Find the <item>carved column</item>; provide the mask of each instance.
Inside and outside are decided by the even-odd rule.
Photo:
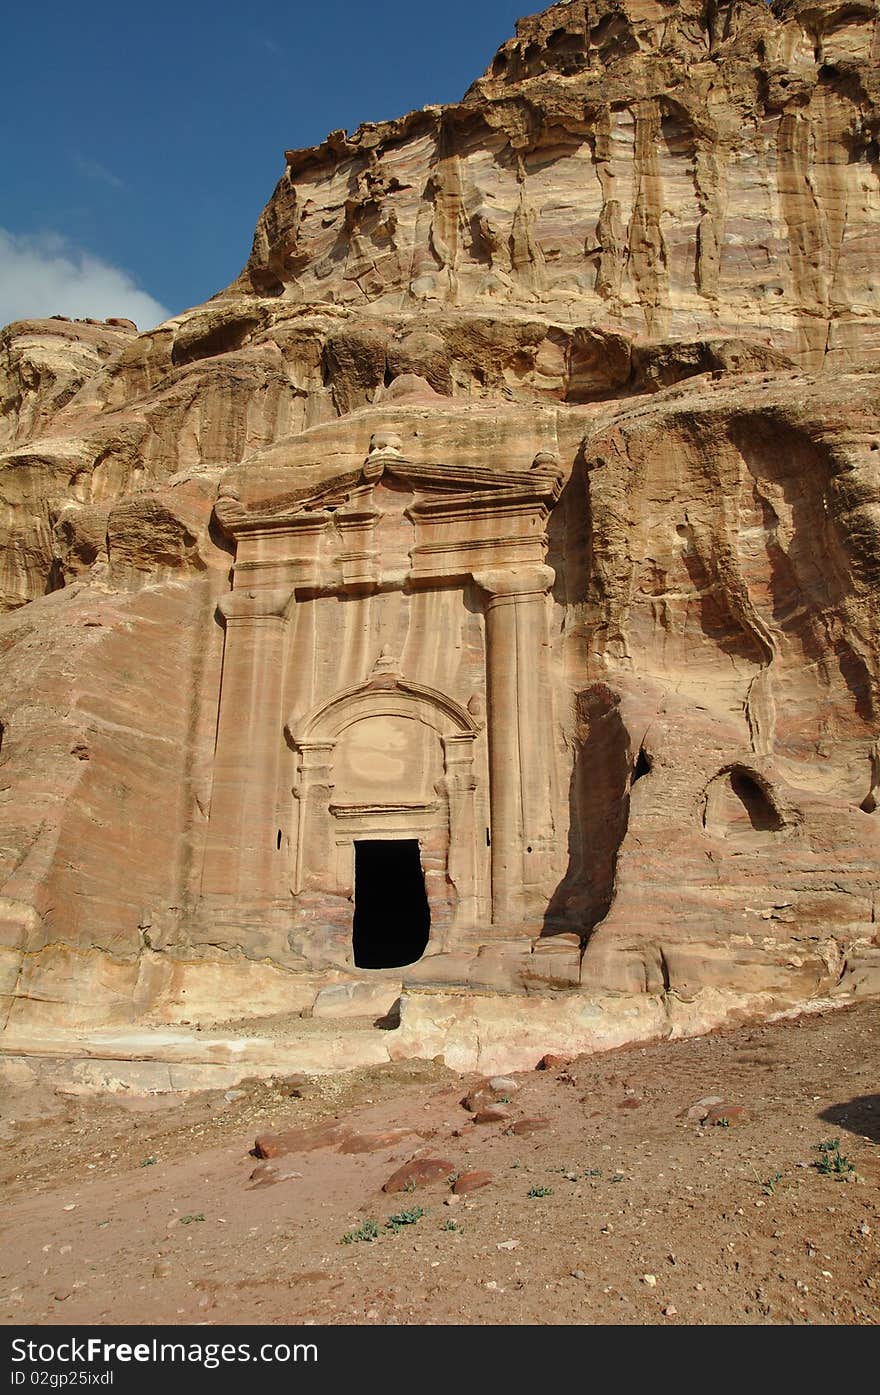
[[[240,897],[248,901],[276,898],[284,893],[283,855],[277,847],[280,762],[284,751],[283,688],[286,616],[293,596],[290,587],[234,591],[222,599],[219,607],[227,620],[209,831],[203,882],[204,893]]]
[[[549,820],[547,776],[539,727],[551,718],[542,708],[546,637],[545,598],[556,576],[550,567],[539,566],[484,573],[473,578],[487,594],[486,621],[488,734],[490,780],[492,919],[497,925],[518,921],[524,914],[525,859],[531,839],[540,837]]]
[[[312,890],[318,887],[326,890],[331,879],[330,820],[329,808],[333,788],[332,771],[335,740],[312,740],[299,743],[299,768],[294,792],[297,804],[296,848],[291,889],[296,893],[306,889]]]
[[[447,859],[447,873],[458,894],[457,918],[460,923],[469,924],[475,921],[478,911],[475,809],[474,793],[476,788],[473,766],[475,733],[446,735],[443,739],[445,769],[444,780],[449,812],[449,845]]]

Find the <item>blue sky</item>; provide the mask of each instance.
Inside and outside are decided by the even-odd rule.
[[[504,0],[444,0],[436,6],[405,0],[358,4],[343,0],[263,0],[257,6],[223,0],[152,0],[147,4],[86,0],[77,5],[45,2],[8,8],[4,18],[3,102],[0,106],[0,325],[14,318],[55,313],[83,316],[132,315],[144,329],[170,313],[199,303],[233,279],[247,258],[255,220],[283,171],[283,149],[317,143],[332,129],[393,117],[422,105],[458,100],[513,30],[516,17],[543,7]]]

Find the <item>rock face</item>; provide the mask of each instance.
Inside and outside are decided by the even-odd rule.
[[[508,1061],[485,1047],[485,1030],[535,1055],[706,1025],[839,992],[878,990],[880,443],[880,6],[815,3],[572,0],[525,21],[457,107],[431,108],[296,152],[260,220],[247,266],[226,292],[144,335],[125,322],[23,321],[0,333],[0,1000],[9,1031],[214,1021],[282,1013],[400,1018],[398,1052]]]

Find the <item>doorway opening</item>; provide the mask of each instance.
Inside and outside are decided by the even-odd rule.
[[[422,957],[427,946],[430,928],[430,914],[420,856],[418,839],[406,840],[371,840],[355,841],[355,909],[353,925],[354,962],[357,967],[369,969],[394,968],[414,963]]]

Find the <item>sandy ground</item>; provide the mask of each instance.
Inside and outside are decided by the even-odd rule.
[[[500,1121],[477,1124],[459,1101],[477,1077],[460,1078],[436,1062],[414,1062],[312,1080],[246,1084],[240,1091],[178,1098],[63,1098],[39,1088],[6,1096],[0,1114],[4,1207],[0,1259],[0,1320],[5,1323],[516,1324],[875,1324],[880,1314],[880,1013],[876,1002],[682,1042],[629,1048],[514,1077]],[[452,1201],[448,1179],[391,1196],[381,1190],[390,1173],[418,1153],[448,1162],[450,1177],[477,1168],[492,1174],[488,1186]],[[251,1151],[257,1133],[337,1124],[336,1138],[311,1136],[310,1145],[261,1167]],[[731,1111],[715,1126],[681,1115],[708,1095],[721,1097]],[[821,1173],[819,1144],[838,1140],[841,1173]],[[519,1118],[542,1119],[546,1126],[528,1135],[509,1132]],[[345,1234],[375,1230],[379,1238],[342,1242]],[[412,1131],[390,1140],[375,1136],[392,1129]]]

